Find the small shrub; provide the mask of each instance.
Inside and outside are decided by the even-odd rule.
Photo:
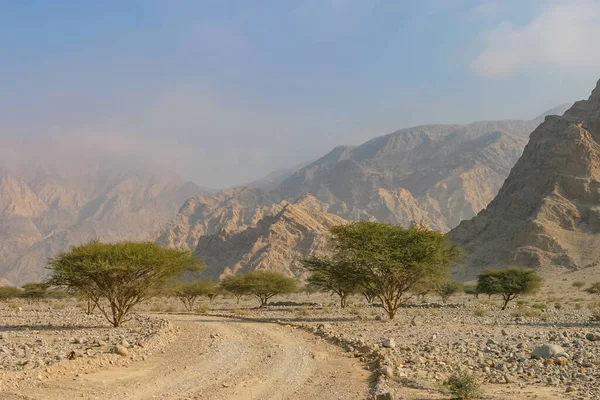
[[[586,293],[587,292],[590,294],[600,295],[600,282],[595,282],[597,283],[594,283],[589,287],[586,289]]]
[[[350,314],[355,315],[357,316],[362,314],[362,308],[358,306],[353,306],[349,308],[349,310]]]
[[[575,281],[577,282],[573,282],[572,286],[579,290],[581,290],[586,284],[585,282],[581,281]]]
[[[576,310],[580,310],[582,309],[582,305],[579,303],[575,303],[574,305],[574,309]]]
[[[488,309],[488,308],[482,305],[478,305],[475,310],[474,312],[475,316],[479,317],[483,317],[487,316],[489,310]]]
[[[556,302],[554,305],[554,308],[557,310],[561,310],[562,308],[562,304],[560,302]]]
[[[475,377],[467,373],[463,372],[456,375],[451,376],[444,384],[448,389],[451,394],[458,400],[468,400],[473,399],[481,393],[480,385],[477,381]]]
[[[528,302],[523,300],[519,300],[518,302],[517,300],[517,307],[521,308],[527,306]]]
[[[203,304],[204,305],[199,305],[199,306],[195,308],[194,312],[197,314],[206,314],[210,309],[208,306]]]
[[[311,310],[308,307],[304,306],[302,307],[297,307],[295,310],[299,315],[304,316],[308,316],[312,314]]]

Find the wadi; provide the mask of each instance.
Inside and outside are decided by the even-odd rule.
[[[301,1],[291,4],[203,2],[76,5],[43,2],[0,6],[0,40],[6,49],[0,68],[0,332],[0,400],[117,399],[349,400],[600,399],[600,63],[593,38],[599,36],[600,7],[592,1],[525,4],[408,4],[404,2]]]

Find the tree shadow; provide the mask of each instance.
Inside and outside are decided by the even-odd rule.
[[[107,325],[80,325],[68,326],[45,324],[40,325],[13,325],[9,326],[5,325],[0,325],[0,332],[15,332],[38,331],[73,331],[89,329],[106,329],[111,327]]]

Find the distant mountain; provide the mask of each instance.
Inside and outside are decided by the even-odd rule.
[[[43,160],[0,164],[0,242],[0,277],[17,284],[43,279],[47,258],[66,250],[71,246],[98,238],[105,241],[124,240],[153,240],[166,223],[175,216],[182,203],[189,198],[206,192],[192,183],[182,181],[179,177],[130,160],[107,157],[91,157],[86,159],[60,160],[54,162],[47,158]]]
[[[600,81],[588,100],[578,102],[562,116],[549,116],[533,133],[522,155],[492,202],[474,218],[463,222],[450,233],[450,238],[466,252],[466,268],[459,273],[466,276],[473,276],[483,267],[522,266],[540,268],[555,266],[575,269],[591,265],[597,265],[600,259]]]
[[[306,274],[300,263],[301,258],[309,255],[322,256],[329,253],[329,227],[346,223],[346,221],[338,216],[321,211],[325,206],[312,196],[306,195],[292,203],[284,201],[276,206],[280,210],[272,215],[263,216],[254,226],[241,230],[228,231],[224,229],[217,234],[201,237],[195,249],[195,255],[207,264],[207,270],[202,273],[205,277],[217,278],[239,272],[248,272],[256,269],[276,271],[291,276],[302,276]]]
[[[339,222],[346,220],[377,220],[406,226],[416,221],[442,231],[447,231],[459,224],[460,220],[472,218],[493,199],[525,146],[528,136],[538,124],[539,120],[523,121],[486,121],[463,125],[429,125],[405,129],[373,139],[359,146],[338,146],[323,157],[296,170],[268,191],[258,187],[241,187],[190,199],[159,236],[158,244],[192,249],[208,263],[208,274],[214,277],[237,270],[246,270],[276,263],[257,263],[255,256],[248,258],[249,248],[270,248],[259,257],[272,257],[281,246],[270,241],[274,237],[266,227],[284,210],[286,204],[297,204],[300,199],[311,199],[312,208],[307,213],[334,215],[340,217]],[[294,273],[288,258],[283,257],[278,270]],[[291,247],[295,249],[282,252],[306,255],[307,247]],[[222,255],[211,252],[209,246],[215,246]]]

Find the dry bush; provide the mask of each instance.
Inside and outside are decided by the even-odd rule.
[[[203,304],[196,307],[194,311],[197,314],[204,314],[208,313],[210,309],[209,306]]]
[[[476,398],[481,392],[481,388],[479,383],[473,375],[465,372],[460,373],[452,376],[443,384],[456,399],[461,400],[468,400]]]

